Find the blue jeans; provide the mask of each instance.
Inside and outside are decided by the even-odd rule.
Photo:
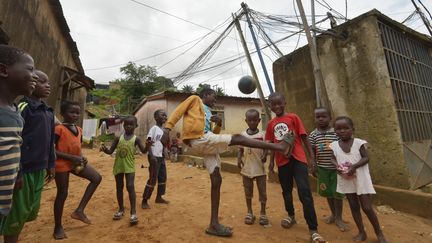
[[[307,223],[310,230],[317,230],[317,219],[312,195],[309,183],[308,174],[308,168],[306,164],[302,162],[297,160],[291,156],[288,164],[278,167],[278,173],[280,184],[282,188],[282,193],[284,200],[285,208],[289,216],[295,216],[292,193],[293,185],[293,180],[295,180],[297,187],[298,195],[302,204],[304,217]]]

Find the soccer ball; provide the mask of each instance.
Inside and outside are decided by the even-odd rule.
[[[250,94],[254,92],[256,88],[256,84],[254,78],[250,76],[245,76],[241,78],[238,83],[238,87],[241,92],[245,94]]]

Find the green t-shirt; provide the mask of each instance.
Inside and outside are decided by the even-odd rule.
[[[136,136],[134,135],[131,139],[127,140],[124,137],[124,135],[121,135],[119,142],[116,149],[116,154],[115,161],[113,169],[113,174],[116,175],[120,173],[134,173],[135,171],[134,157],[135,153],[135,144]]]

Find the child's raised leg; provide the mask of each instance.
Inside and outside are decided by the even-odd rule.
[[[90,165],[86,165],[86,166],[79,174],[75,174],[75,175],[88,180],[90,182],[87,187],[82,198],[78,207],[77,208],[71,215],[72,218],[75,219],[79,220],[87,224],[91,224],[91,222],[87,217],[84,212],[84,210],[90,199],[100,183],[102,179],[101,175],[91,166]]]
[[[62,239],[66,238],[62,224],[62,216],[64,205],[66,199],[68,194],[69,176],[69,172],[57,172],[55,175],[55,179],[57,190],[57,192],[54,204],[54,212],[55,226],[53,235],[55,239]]]
[[[124,179],[124,173],[120,173],[116,175],[115,174],[116,190],[116,194],[119,210],[118,208],[118,212],[115,213],[113,217],[114,220],[117,220],[122,218],[124,214],[124,206],[123,197]]]
[[[125,174],[126,180],[126,187],[129,195],[130,205],[130,214],[132,215],[136,215],[136,194],[134,186],[134,183],[135,173],[127,173]]]
[[[371,199],[369,194],[364,194],[358,196],[363,211],[367,216],[373,227],[378,239],[380,243],[386,243],[387,241],[385,238],[381,228],[376,214],[372,206],[372,204]]]
[[[360,210],[361,205],[360,207],[359,197],[354,193],[348,193],[350,194],[346,194],[350,207],[353,218],[359,231],[358,235],[354,237],[355,242],[356,241],[364,241],[367,239],[367,235],[365,231]]]
[[[248,138],[239,134],[234,134],[231,139],[230,146],[235,145],[241,145],[246,147],[257,148],[267,149],[277,151],[279,151],[284,154],[289,154],[289,151],[291,151],[291,147],[289,143],[285,141],[288,137],[288,135],[285,136],[283,141],[279,143],[269,143],[262,141],[261,141],[254,139]]]

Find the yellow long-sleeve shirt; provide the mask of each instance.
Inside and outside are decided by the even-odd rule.
[[[186,99],[186,100],[179,104],[169,117],[166,123],[165,128],[172,129],[183,116],[182,140],[189,140],[201,138],[204,134],[205,120],[205,114],[203,105],[204,105],[200,97],[196,95],[192,95]],[[213,133],[217,134],[220,133],[221,127],[216,125],[213,130]]]

